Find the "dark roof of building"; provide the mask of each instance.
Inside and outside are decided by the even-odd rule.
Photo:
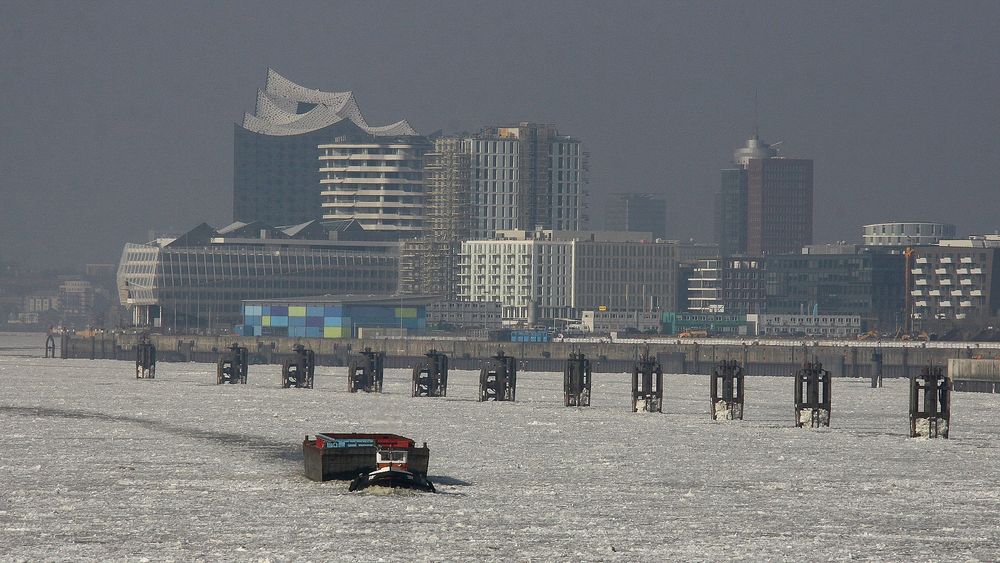
[[[199,246],[207,244],[210,239],[217,234],[217,231],[206,223],[202,223],[173,240],[165,246],[170,247]]]
[[[439,301],[441,296],[429,295],[376,295],[342,294],[338,295],[326,294],[318,296],[263,299],[243,300],[243,304],[321,304],[325,305],[346,304],[353,304],[399,306],[407,306],[425,305]]]
[[[238,239],[307,240],[328,240],[332,238],[331,233],[349,233],[359,240],[378,239],[373,233],[366,233],[362,225],[355,219],[328,221],[314,220],[295,225],[275,227],[259,221],[246,222],[238,221],[218,229],[212,227],[206,223],[202,223],[168,243],[166,247],[179,247],[202,246],[210,244],[214,238]],[[347,240],[340,236],[340,240]]]
[[[344,232],[354,230],[363,230],[363,228],[357,220],[352,218],[353,219],[329,220],[323,221],[322,225],[329,230],[332,231]]]

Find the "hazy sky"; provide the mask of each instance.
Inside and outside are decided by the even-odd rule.
[[[527,120],[556,123],[562,132],[582,138],[591,154],[592,215],[601,226],[601,193],[622,190],[656,191],[668,197],[669,236],[710,240],[712,196],[732,152],[753,130],[754,90],[758,92],[761,137],[782,142],[783,155],[815,159],[816,241],[860,238],[858,225],[885,220],[937,220],[957,223],[961,234],[994,232],[1000,221],[1000,2],[580,2],[576,1],[492,2],[21,2],[5,0],[0,9],[0,258],[67,264],[118,260],[124,241],[144,241],[148,229],[187,229],[204,220],[220,226],[231,220],[233,124],[252,108],[268,66],[303,85],[328,90],[353,90],[370,124],[383,124],[406,117],[420,132],[476,130],[484,124]]]

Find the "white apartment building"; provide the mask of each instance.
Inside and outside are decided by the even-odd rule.
[[[572,314],[572,241],[536,240],[527,238],[520,240],[513,239],[468,241],[462,243],[459,289],[460,299],[468,301],[498,301],[502,303],[502,317],[506,320],[514,320],[532,323],[538,318],[569,318]]]
[[[717,259],[703,259],[698,261],[688,282],[687,296],[688,300],[688,311],[694,312],[713,313],[725,312],[724,302],[722,298],[721,277],[721,261]]]
[[[387,231],[405,233],[420,233],[425,227],[425,195],[423,177],[424,152],[430,148],[423,137],[410,137],[359,143],[336,143],[319,145],[320,178],[323,215],[324,220],[356,219],[367,231]]]
[[[966,239],[942,240],[938,246],[924,246],[915,248],[910,263],[909,288],[912,319],[921,320],[983,321],[1000,314],[1000,248],[1000,235],[985,235]]]
[[[541,230],[533,231],[499,231],[495,240],[463,241],[460,258],[459,295],[463,301],[501,301],[503,319],[509,323],[527,322],[532,325],[536,320],[578,318],[581,311],[604,308],[611,311],[649,311],[670,310],[675,304],[677,242],[649,242],[649,233],[601,233]]]

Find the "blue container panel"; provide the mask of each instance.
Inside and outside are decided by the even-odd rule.
[[[271,316],[271,327],[287,327],[289,320],[287,316]]]
[[[305,318],[305,326],[310,327],[324,327],[324,317],[320,316],[313,316],[311,315]]]
[[[330,327],[339,327],[343,326],[343,318],[338,316],[328,316],[324,318],[323,326]]]
[[[262,305],[247,305],[244,309],[244,315],[250,317],[257,317],[262,316]]]
[[[272,317],[275,316],[288,316],[288,306],[271,305],[271,313]]]
[[[305,329],[305,337],[310,338],[319,338],[323,337],[323,331],[322,327],[317,327],[307,326]]]
[[[343,312],[343,307],[339,305],[337,306],[325,306],[323,315],[327,317],[338,317],[342,316]]]
[[[324,316],[324,308],[321,306],[307,306],[307,310],[306,313],[308,317],[320,317]]]
[[[293,327],[293,326],[298,327],[306,327],[306,317],[288,317],[288,326]]]
[[[254,326],[253,329],[253,336],[258,336],[258,337],[262,335],[262,327],[260,326]]]
[[[306,330],[304,326],[289,326],[288,329],[288,337],[306,337],[305,330]]]

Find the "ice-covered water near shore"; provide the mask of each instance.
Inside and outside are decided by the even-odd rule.
[[[954,396],[951,439],[909,439],[906,382],[890,378],[883,389],[872,389],[867,380],[835,379],[833,428],[795,429],[791,377],[748,377],[744,421],[711,421],[708,376],[667,375],[663,414],[631,413],[629,375],[595,374],[590,408],[563,408],[561,373],[519,373],[517,403],[478,403],[476,373],[452,372],[447,398],[411,398],[408,373],[389,369],[383,395],[347,394],[344,368],[319,368],[315,389],[280,389],[278,366],[250,366],[249,385],[214,385],[214,365],[160,363],[154,380],[137,381],[129,362],[41,359],[42,337],[0,336],[0,559],[93,559],[526,560],[885,559],[896,560],[994,560],[1000,557],[1000,419],[996,418],[1000,396],[960,392]],[[318,431],[396,432],[430,445],[430,475],[440,494],[352,494],[344,482],[313,483],[302,476],[301,439]]]

